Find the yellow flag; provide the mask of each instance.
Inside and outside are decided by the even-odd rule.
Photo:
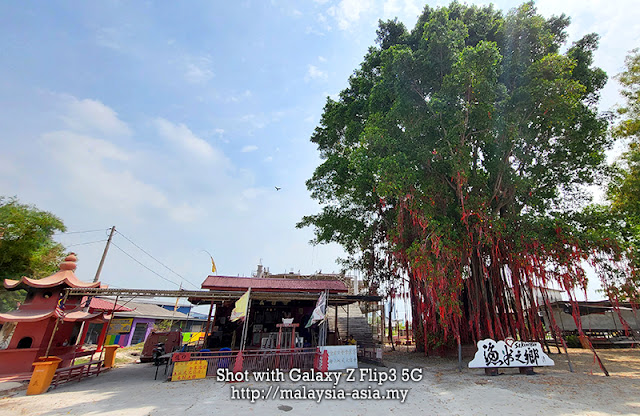
[[[249,294],[249,290],[244,294],[235,302],[235,306],[231,314],[230,321],[245,320],[248,306]]]
[[[212,273],[215,273],[216,271],[216,266],[214,260],[212,256],[210,256],[212,265]]]

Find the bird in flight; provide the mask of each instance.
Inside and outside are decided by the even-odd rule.
[[[282,190],[281,189],[281,187],[279,187],[275,186],[276,191]]]

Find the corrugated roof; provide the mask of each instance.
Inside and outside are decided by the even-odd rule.
[[[114,302],[110,300],[94,297],[91,300],[89,307],[95,310],[105,311],[109,312],[113,310]],[[116,307],[116,311],[131,311],[134,309],[118,304]],[[84,298],[82,304],[85,302]]]
[[[245,291],[251,287],[252,291],[263,292],[321,292],[328,289],[331,293],[347,292],[348,290],[345,284],[338,280],[314,280],[296,279],[274,278],[233,277],[225,276],[208,276],[202,285],[202,289],[229,291]]]
[[[118,317],[132,317],[156,319],[169,320],[171,319],[176,320],[186,320],[190,318],[186,314],[176,311],[170,311],[159,306],[151,304],[136,302],[127,302],[125,307],[132,309],[131,311],[116,311],[115,314]]]

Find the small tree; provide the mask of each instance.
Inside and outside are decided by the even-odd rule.
[[[53,240],[52,236],[57,231],[65,231],[65,227],[62,221],[54,215],[30,205],[20,204],[16,198],[0,197],[0,278],[3,280],[7,278],[18,279],[22,276],[37,278],[45,277],[57,271],[60,263],[64,258],[64,247]],[[7,311],[15,308],[17,304],[24,296],[24,291],[17,291],[9,292],[0,286],[0,311]]]

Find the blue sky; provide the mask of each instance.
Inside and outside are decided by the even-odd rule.
[[[327,96],[336,96],[375,39],[377,20],[397,17],[411,29],[425,3],[409,0],[182,2],[125,2],[104,0],[99,2],[0,2],[0,143],[0,195],[11,195],[60,216],[70,231],[105,230],[112,225],[187,280],[185,288],[197,288],[211,270],[206,250],[213,254],[221,275],[250,275],[260,260],[273,272],[338,272],[335,259],[342,254],[338,246],[309,246],[313,231],[294,229],[301,216],[319,211],[304,184],[320,161],[310,137],[320,117]],[[595,30],[603,36],[596,63],[612,75],[621,71],[627,51],[640,45],[640,12],[633,1],[618,1],[607,9],[601,1],[570,1],[559,4],[547,0],[536,3],[544,16],[565,12],[574,19],[569,31],[571,41]],[[174,289],[175,285],[146,270],[123,253],[122,249],[170,281],[179,283],[181,279],[117,234],[102,272],[102,281],[115,287]],[[74,245],[107,239],[104,231],[57,237],[79,255],[78,277],[91,281],[105,243]],[[610,80],[603,95],[602,110],[609,110],[619,99],[615,82]],[[518,2],[495,2],[500,9],[513,8]]]

